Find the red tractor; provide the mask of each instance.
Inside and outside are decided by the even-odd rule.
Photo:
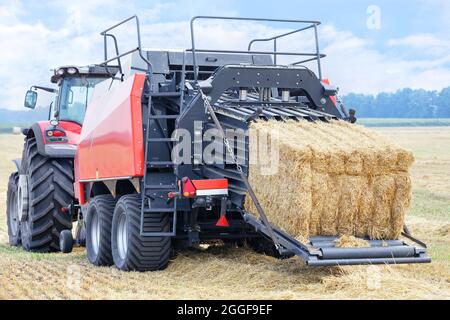
[[[73,185],[73,160],[79,139],[87,105],[92,97],[94,86],[107,78],[111,77],[111,73],[98,66],[77,67],[73,66],[65,66],[55,70],[50,82],[57,84],[57,88],[34,86],[26,93],[24,104],[26,108],[34,109],[37,102],[37,90],[43,90],[54,94],[54,99],[50,106],[48,120],[35,123],[29,128],[23,130],[25,140],[22,158],[15,160],[17,171],[10,175],[7,194],[7,217],[9,241],[12,246],[21,246],[28,251],[41,252],[60,251],[60,235],[65,230],[71,231],[73,219],[77,219],[77,214],[71,214],[77,202],[74,198]]]

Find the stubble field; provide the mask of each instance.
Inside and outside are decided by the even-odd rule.
[[[39,254],[29,253],[8,246],[5,211],[7,180],[14,166],[11,160],[20,157],[23,140],[21,136],[0,134],[0,299],[422,299],[450,299],[450,127],[394,127],[376,129],[400,145],[413,151],[417,160],[412,170],[413,182],[413,205],[407,216],[407,222],[413,234],[428,244],[434,262],[424,265],[375,266],[316,268],[305,267],[297,258],[281,261],[253,253],[250,249],[222,247],[198,248],[183,252],[177,255],[165,271],[150,273],[126,273],[118,271],[114,267],[106,268],[93,267],[88,262],[83,248],[76,248],[72,254]]]

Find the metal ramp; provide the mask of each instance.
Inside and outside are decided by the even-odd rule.
[[[276,239],[282,250],[284,255],[296,255],[305,262],[308,266],[332,266],[355,265],[397,264],[418,263],[427,263],[431,262],[431,258],[427,254],[426,249],[418,240],[415,245],[411,245],[402,240],[367,240],[371,247],[363,248],[338,248],[334,245],[338,237],[324,236],[311,237],[306,245],[295,239],[284,232],[272,226],[271,228]],[[251,214],[244,212],[244,220],[255,228],[255,230],[270,238],[269,230],[261,221]],[[412,240],[413,238],[409,236],[407,237]]]

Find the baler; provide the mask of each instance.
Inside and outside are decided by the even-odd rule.
[[[297,256],[310,266],[407,263],[430,263],[425,244],[414,238],[405,227],[403,235],[407,240],[368,240],[369,248],[335,248],[336,237],[318,236],[302,242],[270,224],[249,182],[249,127],[252,121],[274,120],[279,121],[357,121],[352,111],[349,115],[337,97],[337,89],[322,78],[321,59],[326,55],[320,54],[317,29],[321,22],[313,21],[198,16],[191,20],[191,50],[144,50],[141,45],[138,16],[133,16],[102,32],[105,45],[104,62],[98,65],[115,75],[96,85],[91,101],[87,108],[74,160],[74,203],[67,212],[77,215],[80,224],[85,227],[88,260],[95,265],[115,265],[118,269],[143,271],[164,269],[175,252],[200,243],[219,240],[236,244],[246,243],[257,251],[280,258]],[[204,19],[296,24],[298,28],[274,37],[252,40],[246,50],[197,49],[195,28],[196,22]],[[307,30],[314,31],[316,51],[312,52],[283,52],[277,50],[277,40]],[[120,54],[114,30],[123,24],[136,21],[138,45],[135,49]],[[205,151],[211,147],[204,135],[215,131],[216,139],[212,160],[205,158]],[[273,42],[274,51],[259,51],[252,49],[255,42]],[[250,197],[258,211],[256,216],[247,211],[244,205],[245,197]],[[299,61],[283,65],[279,62],[285,56],[298,57]],[[113,39],[115,57],[108,57],[108,39]],[[64,232],[60,247],[67,247],[66,241],[72,241],[68,232]],[[304,64],[309,62],[317,62],[317,75]]]

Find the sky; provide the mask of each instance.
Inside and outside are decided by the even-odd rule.
[[[319,45],[322,53],[328,56],[322,60],[323,75],[340,88],[342,94],[351,92],[369,94],[392,92],[406,87],[439,90],[450,85],[450,0],[444,0],[307,0],[246,1],[240,0],[175,0],[163,1],[141,0],[87,0],[83,1],[47,0],[0,0],[0,108],[22,109],[24,92],[32,85],[49,85],[50,70],[62,65],[85,65],[102,62],[103,56],[103,40],[98,33],[121,20],[135,14],[140,17],[143,46],[147,48],[190,48],[189,19],[197,15],[205,15],[312,20],[322,21],[319,31]],[[267,37],[282,33],[297,26],[292,24],[234,23],[214,21],[197,23],[197,46],[206,49],[230,49],[245,50],[248,42],[252,38]],[[279,44],[279,51],[314,51],[314,34],[305,32],[282,40]],[[118,30],[119,45],[122,53],[137,46],[135,32],[130,24]],[[268,46],[260,45],[254,49],[267,50]],[[309,65],[314,71],[315,65]]]

